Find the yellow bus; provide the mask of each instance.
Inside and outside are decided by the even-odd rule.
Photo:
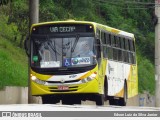
[[[26,51],[29,56],[30,60],[30,83],[31,94],[34,96],[41,96],[43,104],[48,104],[46,103],[54,104],[62,101],[62,104],[81,104],[81,101],[90,100],[95,101],[96,105],[104,105],[104,101],[109,100],[110,105],[118,105],[125,106],[128,98],[133,97],[138,94],[138,86],[137,65],[136,60],[135,39],[133,34],[120,30],[93,22],[83,21],[78,21],[71,20],[67,21],[63,21],[49,22],[40,23],[32,25],[30,34],[29,39],[25,41]]]

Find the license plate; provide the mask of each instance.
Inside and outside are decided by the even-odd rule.
[[[58,90],[68,90],[70,88],[67,86],[58,86]]]

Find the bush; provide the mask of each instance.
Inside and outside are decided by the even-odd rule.
[[[139,87],[139,92],[142,93],[144,92],[142,91],[147,91],[152,94],[154,94],[155,90],[155,85],[154,70],[154,66],[149,60],[144,57],[142,57],[142,56],[138,54],[138,71]]]
[[[8,19],[9,17],[4,15],[0,15],[0,36],[1,36],[7,39],[8,40],[12,41],[14,45],[15,44],[19,44],[18,43],[17,39],[20,37],[20,32],[19,34],[18,28],[14,23],[8,24]]]

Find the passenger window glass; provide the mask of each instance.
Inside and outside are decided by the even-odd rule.
[[[110,47],[106,48],[108,49],[108,57],[109,59],[113,59],[113,49]]]
[[[111,38],[112,46],[115,47],[115,40],[113,35],[111,35]]]
[[[133,61],[133,57],[131,52],[128,53],[129,57],[129,63],[132,63]]]
[[[136,64],[136,57],[134,52],[133,55],[133,64]]]
[[[105,33],[103,32],[101,32],[101,36],[102,44],[105,44]]]
[[[98,28],[97,31],[96,35],[98,39],[102,38],[100,36],[100,30]]]
[[[111,35],[109,34],[106,35],[107,39],[107,45],[111,46]]]
[[[118,50],[114,48],[113,51],[113,58],[114,60],[118,60]]]
[[[126,40],[128,41],[128,50],[131,51],[130,40]]]
[[[120,48],[121,48],[121,46],[120,37],[117,37],[117,47]]]
[[[129,40],[125,39],[125,50],[129,50],[128,41]]]
[[[132,40],[129,40],[130,48],[131,51],[133,51],[133,44]]]
[[[122,61],[122,50],[118,50],[118,61]]]
[[[104,58],[107,58],[107,49],[105,45],[103,48],[103,54]]]
[[[121,48],[124,49],[124,40],[126,39],[122,38],[120,39],[121,43]]]
[[[135,43],[136,42],[132,41],[133,46],[133,50],[135,53]]]
[[[124,62],[127,62],[128,64],[128,52],[126,51],[123,52]]]

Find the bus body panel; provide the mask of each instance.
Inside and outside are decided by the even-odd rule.
[[[32,95],[37,95],[54,94],[67,94],[84,93],[92,93],[103,94],[102,87],[103,82],[99,80],[97,79],[99,79],[98,74],[100,73],[97,73],[97,76],[92,80],[85,83],[82,82],[83,79],[85,79],[93,74],[93,73],[98,71],[98,66],[92,70],[82,73],[70,75],[46,75],[44,78],[43,74],[39,74],[35,72],[32,69],[31,72],[32,76],[31,77],[35,76],[38,79],[46,82],[45,85],[39,84],[32,80],[31,81],[31,88]],[[56,91],[57,89],[58,91],[58,86],[66,86],[70,88],[67,90],[71,90],[71,92],[65,92],[65,90],[60,92],[51,92],[52,88]],[[76,80],[79,82],[74,82],[74,80]],[[47,82],[51,83],[52,84],[47,84]],[[64,82],[68,82],[69,83],[62,83]],[[58,82],[59,83],[54,83],[54,82]],[[73,81],[71,82],[68,81]],[[48,79],[45,79],[46,78]]]
[[[115,96],[117,94],[123,89],[124,85],[124,81],[127,80],[128,80],[129,72],[130,72],[129,69],[130,66],[123,63],[118,63],[114,61],[110,61],[109,59],[108,66],[106,67],[107,71],[106,69],[107,73],[106,74],[108,78],[108,95],[111,96]]]
[[[137,69],[136,65],[131,65],[123,63],[118,63],[114,61],[108,60],[108,63],[106,69],[106,74],[108,81],[108,96],[123,97],[123,93],[125,80],[126,80],[128,88],[128,98],[132,97],[136,95],[137,95],[138,91],[138,87],[137,72],[136,74],[137,70]]]

